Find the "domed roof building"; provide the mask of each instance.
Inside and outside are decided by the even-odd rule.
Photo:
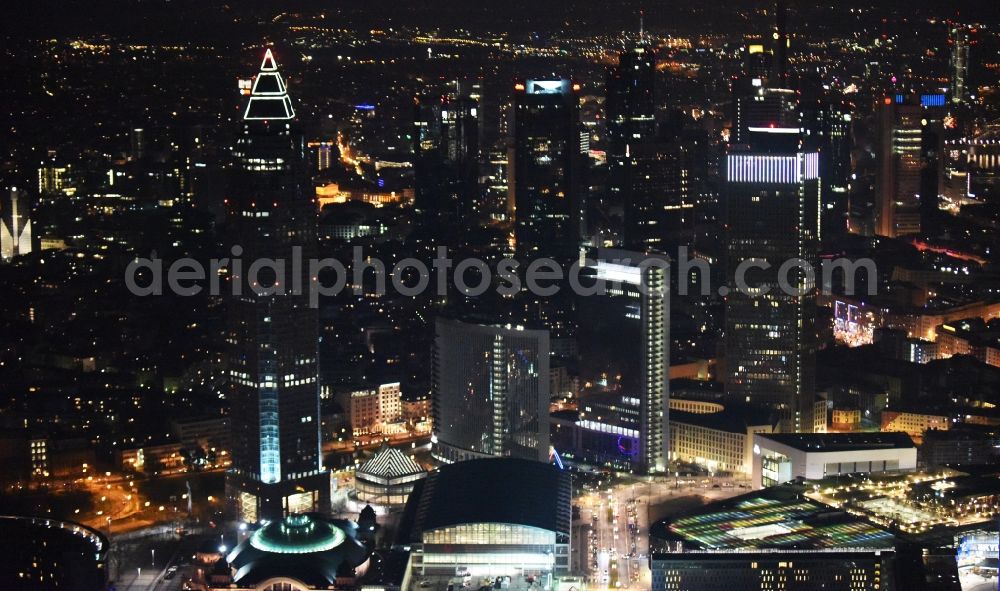
[[[569,575],[572,514],[572,476],[554,465],[526,459],[505,457],[468,460],[442,466],[417,483],[406,505],[398,527],[396,545],[411,547],[410,562],[411,573],[422,576],[455,576],[457,566],[462,566],[473,576],[492,577],[501,576],[538,577],[551,585],[553,577]]]
[[[318,513],[290,515],[255,531],[225,558],[231,572],[231,584],[224,588],[259,591],[302,591],[316,589],[337,589],[352,588],[356,579],[364,574],[368,566],[369,550],[356,539],[357,525],[350,521],[330,519]]]
[[[38,517],[12,516],[2,515],[0,519],[0,554],[3,558],[0,564],[0,589],[53,589],[73,591],[101,591],[107,587],[107,562],[110,545],[108,539],[98,531],[78,523]]]

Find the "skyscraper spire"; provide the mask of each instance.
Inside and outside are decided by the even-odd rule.
[[[270,48],[267,48],[259,71],[254,83],[244,116],[244,120],[272,120],[291,119],[295,117],[295,113],[283,79],[278,70],[278,66]]]
[[[272,50],[268,48],[262,61],[261,67],[261,71],[272,72],[277,71],[278,68],[273,56]]]
[[[645,36],[644,27],[644,9],[640,9],[639,30],[639,37],[640,41],[643,41]]]

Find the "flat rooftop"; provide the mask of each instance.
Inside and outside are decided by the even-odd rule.
[[[867,432],[865,433],[824,433],[806,434],[798,433],[776,434],[763,434],[759,437],[805,452],[831,452],[854,451],[877,449],[906,449],[916,447],[908,434],[900,432]]]
[[[651,535],[675,541],[681,541],[686,549],[725,550],[756,549],[878,549],[894,547],[895,536],[888,531],[847,513],[782,490],[770,490],[707,505],[699,512],[661,522],[652,528]]]
[[[731,407],[727,405],[724,410],[712,413],[697,413],[678,410],[671,410],[669,415],[670,421],[697,426],[713,430],[731,433],[746,434],[749,427],[765,426],[773,426],[776,422],[772,416],[770,411],[748,407],[735,406]]]

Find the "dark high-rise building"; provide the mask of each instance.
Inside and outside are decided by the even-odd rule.
[[[132,128],[130,135],[130,150],[129,155],[130,159],[137,161],[143,160],[145,158],[147,149],[146,130],[140,127]]]
[[[943,123],[945,99],[944,94],[928,94],[917,96],[898,94],[884,99],[877,112],[878,142],[876,149],[877,168],[876,173],[875,233],[880,236],[893,237],[921,233],[922,221],[929,222],[937,215],[939,194],[943,175]]]
[[[232,466],[227,476],[227,498],[235,518],[249,522],[280,520],[284,515],[325,509],[329,505],[330,479],[322,464],[319,408],[317,311],[308,304],[308,276],[293,264],[293,252],[300,249],[303,262],[316,256],[316,211],[309,189],[304,140],[299,132],[292,103],[270,49],[255,80],[234,150],[234,185],[228,201],[229,240],[234,250],[239,245],[244,266],[231,265],[232,294],[227,298],[227,361],[232,439]],[[266,259],[286,262],[287,272],[267,268],[254,274],[254,266]]]
[[[623,243],[632,250],[671,253],[683,242],[682,237],[693,222],[693,205],[689,200],[687,170],[683,151],[675,144],[658,138],[655,116],[655,50],[644,42],[622,52],[617,66],[609,72],[606,87],[606,106],[608,137],[608,188],[611,203],[621,204],[624,215]]]
[[[770,82],[773,87],[782,88],[789,88],[788,56],[790,41],[788,26],[788,19],[787,0],[777,0],[775,4],[775,25],[773,33],[773,70]]]
[[[576,253],[582,232],[584,205],[581,177],[585,163],[581,150],[581,130],[579,112],[579,86],[567,80],[527,80],[516,84],[514,100],[514,131],[508,163],[509,185],[511,192],[517,253],[522,260],[542,256],[572,258]]]
[[[748,144],[750,127],[791,127],[797,125],[797,95],[790,87],[788,64],[789,36],[787,18],[787,4],[785,0],[777,0],[775,4],[775,19],[769,48],[765,43],[752,43],[744,49],[742,72],[732,81],[733,104],[730,144]]]
[[[646,44],[640,44],[621,52],[618,65],[609,72],[606,87],[606,115],[609,145],[608,155],[609,165],[614,171],[615,161],[623,159],[628,145],[642,143],[652,140],[656,133],[655,113],[656,109],[654,88],[655,84],[655,52],[652,47]]]
[[[843,234],[847,229],[847,217],[849,213],[849,199],[848,188],[851,172],[851,157],[852,139],[851,128],[853,116],[844,103],[832,102],[824,98],[818,98],[813,100],[803,100],[799,108],[801,126],[808,134],[807,148],[814,148],[819,152],[822,183],[822,197],[821,230],[824,235]]]
[[[774,54],[772,50],[767,48],[764,43],[751,43],[744,47],[742,53],[742,76],[750,80],[757,79],[764,81],[769,80],[773,73]]]
[[[797,125],[797,96],[793,90],[763,86],[764,82],[758,78],[747,79],[741,78],[733,82],[733,122],[730,144],[747,144],[750,140],[750,127],[786,127]]]
[[[623,162],[624,174],[624,244],[631,249],[646,252],[658,252],[674,255],[678,247],[689,244],[694,224],[695,212],[694,202],[690,192],[689,178],[691,153],[676,142],[648,142],[628,146]]]
[[[438,318],[436,325],[433,376],[433,449],[436,456],[448,462],[493,456],[506,456],[545,461],[549,452],[549,335],[547,330],[527,330],[522,327],[480,323]]]
[[[783,270],[785,262],[800,259],[815,265],[818,255],[820,190],[819,153],[803,151],[798,128],[753,128],[749,149],[733,148],[726,158],[724,201],[723,205],[727,247],[726,350],[726,396],[735,401],[781,409],[783,431],[813,432],[813,410],[815,399],[816,297],[814,279],[806,276],[801,267]],[[745,281],[743,288],[736,282],[741,273]],[[757,259],[759,263],[748,267],[750,259]],[[779,278],[788,277],[784,287]]]
[[[413,140],[415,191],[415,207],[418,212],[437,218],[444,216],[454,219],[477,212],[479,199],[478,175],[479,155],[479,98],[478,85],[456,82],[450,92],[421,95],[415,99],[415,111]]]

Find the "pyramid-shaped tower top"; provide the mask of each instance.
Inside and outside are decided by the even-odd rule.
[[[278,70],[277,63],[269,47],[265,53],[259,73],[255,79],[251,95],[244,116],[244,120],[285,120],[294,118],[295,113],[283,79]]]
[[[277,65],[272,54],[272,50],[268,48],[265,53],[260,69],[263,72],[268,72],[277,71]]]

